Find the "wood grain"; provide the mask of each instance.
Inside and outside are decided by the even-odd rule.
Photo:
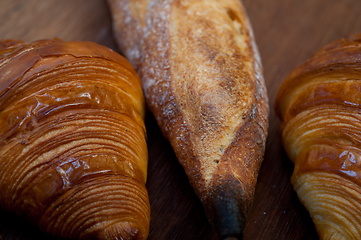
[[[243,0],[253,26],[258,46],[261,54],[270,103],[270,125],[265,158],[258,181],[255,199],[249,218],[244,239],[250,240],[277,239],[310,240],[319,239],[308,213],[299,201],[289,181],[294,166],[288,159],[281,145],[278,131],[280,123],[276,117],[273,108],[274,99],[281,82],[293,69],[306,60],[321,47],[329,42],[361,32],[361,0],[291,0]],[[150,198],[152,211],[151,218],[151,227],[149,239],[165,240],[172,239],[217,239],[207,220],[201,204],[195,195],[182,168],[178,163],[170,145],[163,137],[153,117],[148,113],[146,119],[148,134],[149,160],[149,174],[147,186]],[[104,0],[0,0],[0,37],[27,41],[55,37],[67,40],[80,40],[93,41],[117,50],[112,34],[110,13]],[[57,239],[42,233],[25,221],[10,213],[0,212],[0,239],[6,240]]]

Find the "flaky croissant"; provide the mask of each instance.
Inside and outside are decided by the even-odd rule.
[[[268,123],[267,119],[268,109],[268,101],[262,71],[261,63],[250,24],[242,4],[239,0],[167,0],[163,1],[151,0],[108,0],[112,12],[115,36],[121,49],[136,69],[142,80],[147,103],[155,117],[165,137],[169,140],[195,191],[202,202],[209,220],[221,239],[230,237],[241,239],[249,210],[253,200],[258,173],[263,159]]]
[[[294,163],[294,171],[291,181],[301,201],[309,211],[321,239],[361,239],[361,108],[361,34],[350,39],[344,39],[331,43],[316,53],[313,57],[297,68],[288,76],[281,86],[277,95],[275,105],[277,113],[282,120],[281,131],[283,144],[289,157]]]
[[[123,57],[107,48],[90,42],[66,42],[59,40],[44,40],[27,43],[16,41],[0,41],[0,208],[20,215],[44,231],[55,236],[73,239],[146,239],[149,231],[150,211],[148,196],[145,186],[147,175],[147,151],[143,118],[145,113],[144,101],[140,81],[132,67]]]

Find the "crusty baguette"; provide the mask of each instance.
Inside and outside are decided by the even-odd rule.
[[[278,91],[275,103],[276,112],[282,121],[281,130],[282,141],[287,154],[294,165],[294,170],[291,180],[301,202],[305,205],[311,216],[321,240],[361,239],[361,173],[360,169],[361,159],[361,119],[360,115],[361,97],[360,91],[361,87],[361,33],[349,39],[343,39],[330,43],[320,50],[312,57],[289,74]]]
[[[17,41],[0,41],[0,209],[17,213],[47,233],[69,239],[98,239],[102,240],[129,239],[146,240],[149,231],[150,207],[145,183],[147,176],[147,151],[144,122],[145,104],[140,80],[132,67],[127,60],[108,48],[89,42],[66,42],[59,40],[43,40],[35,42],[23,43]]]
[[[115,36],[121,50],[134,66],[142,80],[147,103],[155,117],[165,137],[170,141],[178,159],[184,168],[196,193],[202,201],[209,220],[221,238],[232,236],[242,238],[246,217],[252,203],[259,169],[263,158],[267,128],[268,101],[262,73],[260,58],[254,41],[250,25],[241,2],[237,0],[122,0],[108,0],[112,12]]]

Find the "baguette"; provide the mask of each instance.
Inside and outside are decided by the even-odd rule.
[[[202,202],[210,222],[221,238],[233,237],[242,238],[247,215],[252,203],[259,170],[263,159],[267,129],[268,101],[262,71],[261,62],[249,22],[242,4],[237,0],[166,0],[162,1],[152,0],[108,0],[112,14],[115,37],[121,50],[130,61],[142,79],[143,87],[148,107],[154,115],[165,137],[169,140],[195,191]]]

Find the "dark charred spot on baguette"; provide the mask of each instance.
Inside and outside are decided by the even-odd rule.
[[[246,214],[249,210],[245,211],[243,204],[238,201],[238,199],[242,198],[244,194],[243,188],[240,184],[240,182],[231,175],[225,171],[222,171],[217,174],[217,184],[213,184],[209,192],[206,200],[207,204],[204,204],[207,215],[212,225],[219,235],[219,239],[225,239],[231,237],[238,239],[242,239],[244,227],[246,222]]]

